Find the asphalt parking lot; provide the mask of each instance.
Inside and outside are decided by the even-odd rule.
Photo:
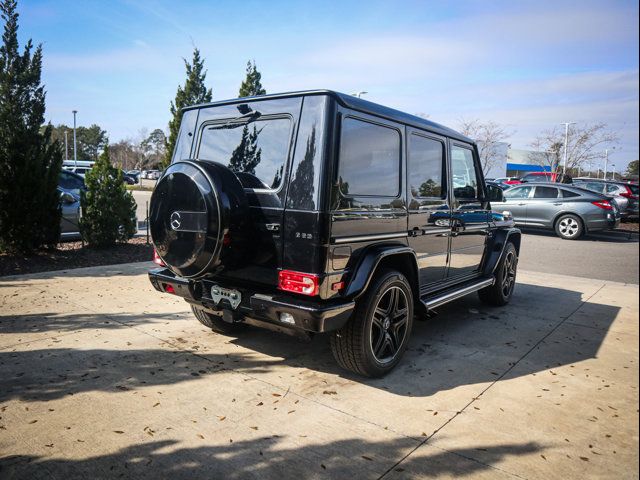
[[[304,344],[293,337],[249,328],[236,338],[212,334],[194,320],[183,301],[155,293],[144,274],[151,264],[143,263],[0,278],[0,478],[9,478],[490,478],[638,478],[638,285],[531,271],[521,267],[515,299],[507,308],[485,308],[473,295],[442,309],[432,321],[417,323],[404,363],[382,380],[368,380],[349,375],[335,367],[325,336]],[[636,243],[632,262],[639,262]]]

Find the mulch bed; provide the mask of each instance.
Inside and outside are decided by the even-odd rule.
[[[146,244],[146,237],[136,237],[125,243],[108,248],[102,249],[83,247],[80,241],[59,243],[55,249],[39,251],[29,256],[18,255],[0,254],[0,276],[35,273],[48,271],[63,270],[94,266],[146,261],[152,261],[153,249],[152,244]]]
[[[635,221],[621,222],[618,228],[618,230],[629,231],[638,233],[639,231],[639,225],[638,220],[633,220]]]

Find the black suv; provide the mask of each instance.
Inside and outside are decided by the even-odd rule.
[[[185,108],[173,160],[156,185],[150,204],[150,228],[159,267],[148,274],[155,289],[186,298],[198,320],[215,331],[230,334],[246,323],[276,326],[308,333],[331,332],[332,351],[340,366],[366,376],[383,376],[398,363],[407,345],[414,319],[428,318],[438,306],[476,291],[482,300],[493,305],[506,305],[513,293],[521,236],[508,213],[491,212],[490,201],[502,200],[502,189],[485,186],[475,142],[441,125],[348,95],[323,90],[250,97]]]

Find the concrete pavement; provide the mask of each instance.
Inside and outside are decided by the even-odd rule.
[[[400,366],[383,380],[368,380],[346,374],[335,366],[325,337],[318,336],[309,345],[291,337],[249,328],[234,338],[213,334],[193,319],[184,301],[154,292],[144,274],[151,264],[143,263],[0,278],[0,478],[332,478],[638,478],[638,285],[521,271],[514,301],[506,308],[486,308],[472,295],[441,310],[439,317],[415,325],[410,348]]]

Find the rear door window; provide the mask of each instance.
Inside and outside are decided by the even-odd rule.
[[[247,123],[218,123],[205,125],[202,131],[198,155],[198,159],[217,162],[227,166],[234,171],[245,188],[278,190],[282,180],[284,168],[289,152],[292,122],[289,117],[281,118],[262,119]]]
[[[348,117],[343,120],[340,144],[339,176],[340,190],[343,195],[351,195],[396,197],[399,193],[400,179],[400,133],[392,128]]]
[[[561,189],[562,196],[565,198],[570,198],[579,197],[580,195],[581,194],[568,190]]]
[[[445,187],[444,176],[445,166],[444,143],[441,141],[419,135],[411,134],[409,142],[409,154],[408,158],[409,182],[411,192],[414,198],[445,198]]]
[[[558,189],[553,187],[541,187],[539,186],[535,188],[534,197],[536,199],[552,199],[558,197]]]

